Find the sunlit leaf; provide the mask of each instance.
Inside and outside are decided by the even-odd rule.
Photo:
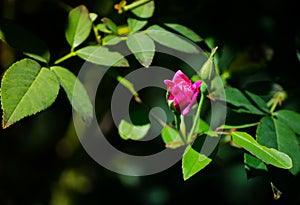
[[[74,74],[65,68],[58,66],[54,66],[50,68],[54,73],[55,73],[59,80],[60,84],[63,88],[64,89],[71,104],[75,111],[79,113],[82,118],[85,122],[90,122],[93,116],[93,107],[87,92],[81,82],[76,77]]]
[[[25,117],[30,116],[39,112],[49,107],[55,100],[58,94],[59,88],[59,83],[56,78],[55,74],[46,68],[42,68],[36,61],[29,59],[24,59],[13,64],[5,73],[2,80],[1,85],[1,103],[3,111],[3,119],[2,123],[3,129],[22,119]]]
[[[152,17],[155,9],[154,1],[150,1],[150,2],[144,4],[131,10],[132,13],[141,18],[148,18]]]
[[[95,64],[107,66],[111,66],[128,67],[129,65],[127,60],[120,53],[111,51],[106,47],[100,46],[90,46],[77,50],[77,55],[81,58],[85,60]]]
[[[97,24],[96,27],[99,31],[104,32],[102,33],[112,34],[112,31],[108,29],[104,23],[99,23],[101,24]]]
[[[146,136],[151,126],[150,124],[142,125],[134,125],[124,120],[121,120],[121,121],[118,128],[119,130],[119,134],[121,137],[122,138],[126,140],[130,139],[135,140],[139,140]]]
[[[66,38],[70,46],[73,48],[77,47],[87,39],[91,31],[92,27],[92,21],[89,14],[88,10],[84,5],[80,5],[70,11],[68,18],[68,21],[67,26],[65,32]]]
[[[98,16],[98,14],[94,13],[89,13],[90,18],[93,23],[97,18]]]
[[[197,173],[208,165],[212,160],[203,154],[200,153],[195,150],[190,146],[187,146],[187,147],[183,155],[182,162],[182,166],[183,176],[184,180],[186,180]]]
[[[118,33],[118,28],[116,24],[110,19],[106,17],[102,18],[101,20],[107,28],[115,34],[117,35]]]
[[[106,36],[102,39],[103,45],[115,45],[121,42],[122,40],[121,38],[115,35],[108,35]]]
[[[242,147],[249,152],[266,163],[281,168],[285,169],[289,169],[292,168],[293,164],[291,159],[288,155],[273,148],[269,148],[259,144],[252,136],[245,132],[232,132],[231,135],[234,143]]]
[[[132,53],[133,53],[136,58],[143,66],[148,67],[151,65],[154,56],[155,50],[155,45],[152,39],[150,38],[145,34],[139,33],[135,33],[130,35],[129,35],[126,42],[128,47]]]
[[[180,51],[188,53],[199,53],[199,50],[195,46],[178,35],[175,34],[168,31],[157,25],[153,25],[148,28],[147,29],[146,33],[154,40],[160,44],[167,47]]]
[[[171,148],[174,149],[183,145],[184,145],[184,142],[182,141],[180,136],[178,132],[174,129],[168,126],[166,126],[162,129],[161,134],[162,138],[167,148]]]
[[[130,30],[131,33],[133,33],[140,30],[141,29],[146,25],[148,21],[146,20],[140,20],[132,18],[128,18],[127,20],[128,26]]]
[[[191,40],[195,42],[200,42],[204,40],[197,34],[192,30],[189,28],[179,24],[171,23],[166,23],[165,25],[170,28],[179,33],[185,37],[190,39]]]
[[[198,126],[196,128],[195,133],[198,134],[206,134],[213,137],[217,137],[218,135],[217,133],[210,129],[210,127],[208,123],[201,119],[199,120],[198,121]]]

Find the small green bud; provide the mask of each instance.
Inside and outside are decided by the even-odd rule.
[[[217,47],[215,47],[212,51],[210,57],[208,59],[203,65],[199,73],[199,77],[200,76],[202,80],[206,81],[206,82],[211,80],[215,77],[216,73],[214,66],[213,57],[217,49]]]

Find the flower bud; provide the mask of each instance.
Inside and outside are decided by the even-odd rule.
[[[164,80],[164,82],[167,87],[168,92],[167,93],[167,99],[169,107],[175,111],[176,111],[184,115],[188,114],[193,104],[195,103],[200,92],[200,86],[202,83],[202,81],[197,81],[193,84],[190,79],[184,74],[179,70],[175,74],[172,80]]]
[[[215,77],[216,73],[214,66],[213,59],[213,57],[217,49],[217,47],[215,47],[212,51],[210,56],[207,60],[203,65],[199,73],[199,75],[201,78],[203,80],[207,82],[212,80]]]

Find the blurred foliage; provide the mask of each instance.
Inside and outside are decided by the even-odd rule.
[[[280,174],[281,178],[260,176],[248,180],[245,170],[242,165],[243,153],[227,144],[220,147],[219,159],[189,181],[183,182],[179,163],[161,173],[150,176],[140,177],[123,176],[109,171],[100,166],[89,157],[81,146],[76,136],[71,118],[71,109],[64,93],[60,92],[58,98],[52,107],[37,115],[24,120],[5,130],[0,129],[0,204],[7,205],[21,204],[42,205],[113,204],[147,204],[152,205],[182,203],[201,203],[206,200],[210,203],[235,204],[300,204],[299,175],[295,177],[276,169]],[[298,54],[300,50],[299,15],[295,1],[269,0],[236,1],[194,0],[186,2],[175,0],[156,0],[156,13],[151,19],[152,23],[179,23],[191,28],[208,42],[219,47],[219,69],[230,72],[227,82],[239,88],[247,88],[263,96],[268,96],[270,89],[262,90],[274,82],[284,87],[289,97],[281,106],[300,112],[300,87],[297,72],[300,68]],[[41,0],[0,0],[0,16],[13,20],[42,39],[48,46],[54,60],[68,52],[69,48],[64,36],[65,22],[61,19],[67,19],[67,10],[80,4],[85,4],[91,12],[95,12],[112,19],[118,24],[122,24],[124,19],[113,9],[113,5],[120,2],[111,0],[87,1],[75,0],[71,1]],[[19,53],[0,42],[0,72],[2,73],[15,61],[20,59]],[[102,105],[98,107],[97,114],[104,117],[98,120],[108,129],[109,137],[117,135],[117,130],[110,128],[109,121],[105,123],[109,99],[101,99]],[[279,200],[274,201],[270,179],[280,182],[281,187],[276,187],[283,193]],[[67,61],[63,63],[76,74],[82,61],[74,59],[71,63]],[[234,116],[234,123],[245,121],[245,117],[235,113],[228,113]],[[99,94],[98,98],[109,97],[110,89]],[[127,147],[126,143],[117,138],[112,143]],[[111,84],[111,78],[106,83]]]

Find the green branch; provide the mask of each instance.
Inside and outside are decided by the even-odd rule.
[[[241,125],[223,125],[217,128],[216,131],[220,130],[221,129],[241,129],[250,127],[255,126],[256,126],[261,122],[255,122],[257,123],[253,123]]]
[[[177,130],[179,135],[181,139],[184,143],[186,146],[187,142],[187,141],[185,137],[182,133],[180,128],[181,120],[181,114],[179,112],[175,111],[174,113],[175,117],[175,124],[176,130]]]
[[[138,0],[140,1],[136,1],[128,5],[124,4],[124,1],[122,1],[114,7],[118,9],[118,13],[120,14],[129,10],[133,9],[149,2],[153,0]]]
[[[54,62],[55,66],[56,65],[72,57],[77,55],[78,54],[74,51],[71,51],[71,52],[64,56]]]
[[[193,124],[188,136],[187,140],[189,141],[191,140],[196,129],[196,127],[198,124],[198,120],[200,119],[200,115],[203,104],[205,97],[202,91],[201,94],[200,100],[195,117]]]

